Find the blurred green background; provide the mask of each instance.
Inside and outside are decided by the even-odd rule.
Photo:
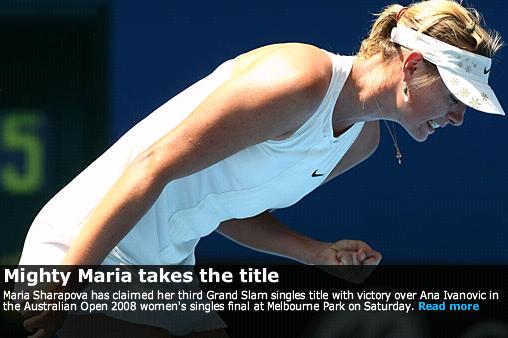
[[[16,1],[1,1],[0,6],[0,29],[3,47],[0,56],[0,211],[1,218],[0,235],[0,260],[2,264],[17,263],[24,237],[28,228],[37,212],[51,196],[96,157],[105,146],[108,126],[108,86],[107,65],[109,34],[108,29],[109,11],[106,3],[99,1],[42,1],[38,2]]]

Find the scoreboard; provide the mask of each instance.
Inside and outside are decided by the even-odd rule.
[[[108,9],[103,1],[42,1],[20,2],[0,2],[0,30],[2,37],[2,52],[0,58],[0,261],[16,259],[32,220],[40,209],[53,195],[103,151],[105,147],[108,117],[107,47],[108,43]]]
[[[2,163],[0,180],[2,191],[12,196],[27,195],[35,194],[42,190],[43,184],[45,180],[44,159],[45,150],[44,147],[44,138],[40,131],[44,128],[45,120],[44,113],[37,111],[20,111],[13,110],[2,113],[0,124],[2,128],[0,135],[2,135],[2,148],[5,152]],[[15,159],[13,155],[18,155],[20,159]],[[9,158],[9,154],[14,158]]]

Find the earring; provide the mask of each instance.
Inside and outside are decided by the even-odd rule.
[[[404,81],[403,84],[403,96],[404,102],[408,102],[409,97],[408,92],[408,88],[406,83]]]

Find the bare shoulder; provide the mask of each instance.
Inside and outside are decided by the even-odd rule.
[[[272,80],[286,82],[286,84],[298,86],[301,88],[314,89],[319,93],[319,90],[326,90],[331,78],[332,72],[332,63],[328,54],[323,50],[311,45],[299,43],[284,43],[264,46],[246,53],[242,54],[235,58],[233,70],[233,77],[240,76],[250,73],[251,75],[258,74],[268,75]],[[288,81],[293,81],[293,83],[288,83]]]
[[[315,73],[318,75],[324,75],[331,72],[331,60],[325,51],[312,45],[300,43],[282,43],[280,44],[272,44],[255,49],[240,55],[234,59],[233,77],[239,75],[253,67],[258,67],[261,65],[268,67],[276,67],[285,66],[280,70],[286,70],[289,68],[293,71]]]
[[[282,136],[295,130],[303,124],[317,108],[325,95],[331,80],[333,68],[331,59],[327,52],[314,46],[300,43],[285,43],[265,46],[246,53],[235,58],[233,67],[232,82],[252,92],[258,93],[258,97],[253,102],[279,102],[285,105],[285,111],[292,113],[287,116],[288,128]]]
[[[361,155],[362,160],[366,159],[374,153],[379,145],[380,139],[380,132],[379,121],[372,121],[370,122],[366,122],[358,138],[357,150]]]
[[[335,169],[341,171],[336,174],[339,174],[355,166],[370,157],[377,149],[380,139],[380,132],[379,121],[370,121],[365,123],[360,133],[354,143],[348,150]]]
[[[356,166],[371,156],[376,150],[380,141],[380,129],[378,121],[371,121],[365,123],[362,130],[353,144],[332,171],[325,181],[326,182]]]

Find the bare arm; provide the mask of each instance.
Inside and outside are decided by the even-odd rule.
[[[316,264],[321,254],[335,244],[352,249],[356,245],[362,248],[366,254],[366,258],[374,257],[366,263],[374,263],[379,261],[381,255],[360,241],[320,242],[304,236],[288,228],[269,213],[266,212],[251,218],[245,219],[235,219],[221,223],[218,232],[230,239],[242,245],[258,251],[269,253],[293,259],[306,264]],[[370,156],[378,146],[379,140],[379,127],[378,122],[367,122],[357,139],[326,180],[326,182],[355,166]],[[328,259],[328,263],[332,263],[334,259]],[[326,257],[330,258],[329,251]],[[352,259],[347,263],[352,264]]]
[[[326,91],[331,74],[330,58],[315,48],[306,46],[276,49],[263,57],[213,92],[179,125],[138,156],[98,204],[73,242],[62,264],[76,265],[99,264],[112,249],[130,230],[148,210],[158,197],[165,185],[174,179],[186,176],[209,166],[251,145],[270,139],[274,139],[298,128],[317,107]]]
[[[313,264],[313,260],[316,253],[322,250],[326,244],[304,236],[292,230],[278,220],[267,211],[261,214],[247,219],[233,219],[221,223],[217,231],[224,236],[242,245],[255,250],[280,256],[296,260],[305,264]]]
[[[381,254],[362,241],[354,240],[341,240],[333,242],[318,241],[302,235],[288,228],[267,211],[259,215],[245,219],[233,219],[222,223],[216,231],[224,236],[246,247],[259,251],[289,258],[305,264],[316,265],[377,265],[381,259]],[[348,276],[339,276],[348,280]]]
[[[373,121],[371,122],[366,122],[361,132],[353,144],[323,183],[323,184],[338,176],[359,164],[371,156],[376,150],[379,144],[380,134],[378,121]]]

